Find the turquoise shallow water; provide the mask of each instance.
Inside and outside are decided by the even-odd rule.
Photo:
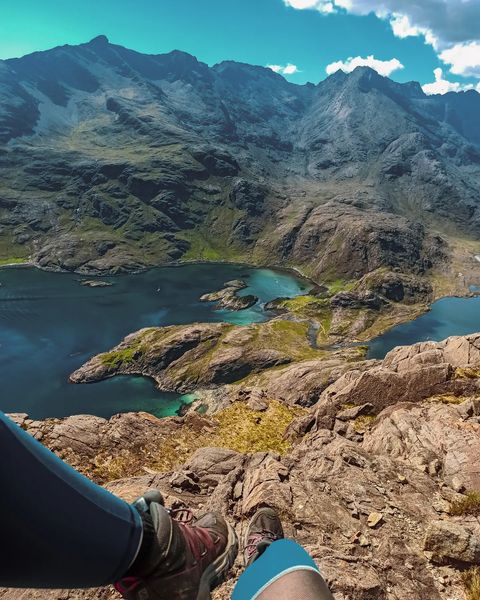
[[[450,336],[457,335],[465,335],[480,331],[480,297],[473,298],[445,298],[433,303],[431,311],[410,322],[397,326],[369,343],[369,358],[382,358],[392,349],[397,346],[408,345],[421,341],[440,341]]]
[[[0,409],[6,412],[28,412],[34,419],[84,413],[107,417],[118,412],[144,410],[159,416],[173,415],[192,398],[157,391],[152,382],[144,378],[121,377],[90,385],[73,385],[68,383],[68,376],[92,355],[109,349],[120,341],[125,335],[142,327],[189,323],[198,321],[209,322],[226,321],[241,324],[264,321],[269,317],[263,309],[263,304],[279,296],[291,297],[303,293],[311,287],[307,282],[287,273],[227,264],[192,264],[179,267],[158,268],[139,274],[100,278],[115,284],[105,288],[82,287],[78,281],[85,278],[74,274],[50,273],[31,268],[0,269]],[[210,303],[198,302],[201,295],[221,288],[225,281],[242,278],[250,285],[241,293],[258,295],[260,302],[248,310],[236,312],[216,311]]]

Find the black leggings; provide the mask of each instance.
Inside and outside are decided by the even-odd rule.
[[[141,518],[136,510],[120,499],[94,484],[63,462],[9,419],[0,410],[0,587],[64,588],[101,586],[116,581],[126,572],[138,553],[143,533]]]

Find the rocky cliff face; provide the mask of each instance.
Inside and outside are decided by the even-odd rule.
[[[229,404],[211,416],[195,414],[160,420],[142,413],[118,415],[108,420],[85,416],[35,422],[22,415],[13,416],[21,426],[89,476],[130,501],[149,487],[160,487],[170,505],[192,505],[197,512],[213,508],[223,511],[242,534],[249,516],[262,504],[272,505],[282,513],[288,535],[297,538],[319,562],[337,600],[388,600],[410,598],[434,600],[474,600],[475,567],[480,559],[480,471],[477,463],[480,450],[480,334],[393,350],[383,361],[369,361],[345,367],[322,392],[323,372],[317,371],[317,394],[310,410],[287,407],[277,387]],[[81,591],[0,591],[0,597],[15,600],[27,598],[46,599],[105,599],[115,594],[106,589]],[[227,599],[240,569],[238,565],[227,583],[213,595],[216,600]],[[290,371],[289,388],[302,387],[305,371]]]
[[[480,95],[474,91],[427,98],[417,83],[398,84],[363,67],[348,75],[339,72],[317,85],[295,86],[268,69],[226,61],[211,68],[181,51],[151,57],[111,44],[102,36],[80,46],[65,46],[0,63],[0,258],[32,256],[40,266],[96,272],[138,268],[179,259],[236,259],[298,266],[317,278],[357,278],[380,266],[424,273],[444,261],[449,252],[442,238],[477,236],[479,227],[480,135],[476,123],[480,108]]]

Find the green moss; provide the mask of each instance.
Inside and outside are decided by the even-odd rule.
[[[285,299],[280,302],[281,306],[286,308],[292,311],[301,311],[312,306],[312,305],[325,306],[326,304],[325,300],[319,299],[312,295],[302,295],[292,298]]]
[[[221,255],[220,250],[214,247],[211,240],[208,236],[205,236],[197,230],[187,230],[178,233],[177,237],[186,241],[189,243],[189,248],[183,256],[183,260],[221,260]]]
[[[202,374],[209,368],[209,364],[215,356],[224,336],[221,336],[218,340],[214,339],[202,341],[202,354],[189,361],[187,366],[181,367],[181,377],[182,381],[194,384],[199,380]],[[175,373],[175,367],[170,367],[172,373]]]
[[[347,362],[351,363],[360,361],[366,359],[368,352],[369,348],[366,344],[365,346],[358,346],[352,349],[352,354],[347,358]]]
[[[26,263],[28,259],[24,257],[25,258],[17,257],[10,257],[8,258],[0,258],[0,266],[2,265],[15,264],[19,264]]]
[[[462,396],[457,396],[444,394],[440,395],[434,396],[428,399],[428,401],[433,402],[440,403],[448,405],[455,405],[463,403],[467,399]]]
[[[357,282],[355,281],[350,281],[342,279],[336,279],[327,283],[326,282],[330,295],[334,295],[342,291],[351,291],[355,286]]]
[[[202,232],[197,230],[187,230],[177,234],[178,238],[183,239],[189,242],[190,246],[183,256],[181,260],[203,260],[207,261],[240,260],[245,260],[245,256],[240,252],[236,251],[235,249],[229,248],[226,241],[222,242],[221,238],[216,238],[213,243],[214,236]]]
[[[319,323],[320,327],[319,332],[317,338],[317,343],[321,343],[328,339],[331,329],[333,315],[331,311],[327,311],[320,320]]]
[[[450,514],[454,516],[468,515],[475,516],[480,516],[480,492],[472,491],[468,493],[461,499],[452,503],[450,510]]]
[[[130,364],[134,359],[138,358],[138,357],[142,350],[141,350],[140,346],[136,345],[119,350],[114,350],[100,355],[100,357],[102,364],[108,367],[113,368],[118,368],[122,366]]]
[[[282,299],[277,302],[277,307],[290,313],[296,317],[303,319],[307,319],[315,321],[319,326],[319,340],[323,340],[327,339],[330,331],[332,320],[332,311],[330,307],[330,303],[328,299],[320,298],[310,295],[303,295],[288,299]]]
[[[83,217],[81,221],[75,226],[75,235],[81,236],[84,239],[89,240],[104,239],[106,236],[110,239],[117,239],[122,242],[123,238],[123,232],[119,229],[115,230],[115,229],[106,225],[99,219],[91,217]],[[66,214],[66,217],[62,216],[60,224],[64,218],[66,219],[66,224],[71,224],[71,215]]]
[[[226,203],[219,206],[211,206],[207,219],[201,227],[178,232],[177,237],[186,240],[189,244],[189,248],[183,256],[181,260],[229,261],[244,262],[252,262],[251,252],[243,245],[239,239],[232,235],[232,231],[236,222],[243,216],[243,212]],[[205,206],[197,202],[199,211],[205,210]],[[192,200],[192,208],[195,207],[196,202]]]
[[[309,324],[304,321],[295,321],[279,319],[275,320],[256,326],[257,334],[249,344],[252,349],[261,348],[267,348],[276,350],[291,357],[296,360],[318,357],[322,354],[311,346],[308,339]]]
[[[15,242],[10,234],[0,235],[0,265],[13,264],[20,264],[28,261],[29,250],[24,246],[20,245]]]

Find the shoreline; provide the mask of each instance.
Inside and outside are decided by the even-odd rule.
[[[34,268],[48,273],[71,274],[94,278],[111,277],[115,278],[124,276],[141,274],[156,269],[185,267],[191,265],[233,265],[253,269],[268,269],[294,276],[301,281],[314,287],[323,284],[306,275],[299,267],[292,266],[251,263],[239,261],[227,260],[188,259],[164,263],[135,270],[116,273],[103,272],[94,274],[80,270],[69,270],[58,268],[45,268],[30,260],[20,263],[12,263],[0,264],[0,269],[27,268]],[[442,299],[455,298],[474,298],[480,296],[480,291],[471,291],[468,287],[463,294],[458,290],[434,294],[432,301],[427,304],[419,306],[419,313],[412,318],[401,319],[397,322],[380,330],[374,335],[364,339],[358,338],[350,342],[337,342],[341,345],[344,343],[363,344],[367,345],[372,341],[380,337],[397,326],[414,321],[431,311],[434,304]],[[310,291],[306,291],[298,296],[307,295]],[[271,318],[277,318],[277,314]],[[272,320],[267,317],[267,321]]]
[[[191,259],[193,260],[176,261],[168,263],[160,263],[154,266],[150,266],[130,271],[113,273],[107,271],[103,272],[93,273],[81,270],[68,270],[60,268],[53,268],[43,267],[31,260],[20,263],[10,263],[0,264],[0,269],[5,268],[35,268],[41,271],[52,273],[67,274],[76,274],[85,277],[97,278],[106,277],[119,277],[140,274],[156,269],[165,268],[176,268],[190,265],[203,264],[235,265],[253,269],[268,269],[277,271],[296,276],[297,278],[314,286],[321,285],[317,281],[303,273],[298,267],[289,267],[282,265],[275,265],[241,262],[243,261],[219,260],[213,260]]]
[[[375,334],[364,339],[360,338],[348,341],[344,340],[330,344],[326,348],[316,347],[320,349],[330,350],[330,352],[356,346],[370,346],[371,342],[377,339],[402,324],[413,322],[430,311],[435,303],[444,298],[472,298],[480,296],[479,292],[470,291],[463,295],[456,293],[435,295],[431,303],[419,306],[418,311],[413,317],[401,318],[397,321],[375,332]],[[191,265],[201,264],[210,265],[231,265],[255,270],[266,269],[294,275],[304,282],[313,285],[317,285],[313,280],[305,276],[300,270],[293,267],[266,265],[252,265],[244,262],[224,261],[193,260],[189,261],[180,261],[148,268],[128,273],[120,273],[108,276],[114,278],[121,275],[140,274],[154,269],[169,268],[176,268]],[[155,389],[158,393],[173,391],[180,395],[191,393],[197,395],[197,399],[201,400],[206,390],[199,388],[188,390],[168,390],[162,387],[156,379],[142,372],[125,375],[130,376],[135,376],[149,379],[153,382]],[[40,267],[31,261],[26,261],[22,263],[8,263],[0,266],[6,268],[35,268],[41,271],[49,272],[68,273],[72,275],[79,275],[79,271],[74,271],[47,269]],[[277,318],[276,316],[270,317],[266,312],[265,317],[267,321]],[[118,377],[117,372],[107,378]],[[101,274],[89,277],[106,277]],[[297,295],[309,294],[306,290]],[[367,353],[365,359],[370,358]]]
[[[3,263],[0,263],[0,269],[7,268],[14,268],[16,267],[21,268],[36,267],[35,263],[31,261],[26,261],[24,262]]]

